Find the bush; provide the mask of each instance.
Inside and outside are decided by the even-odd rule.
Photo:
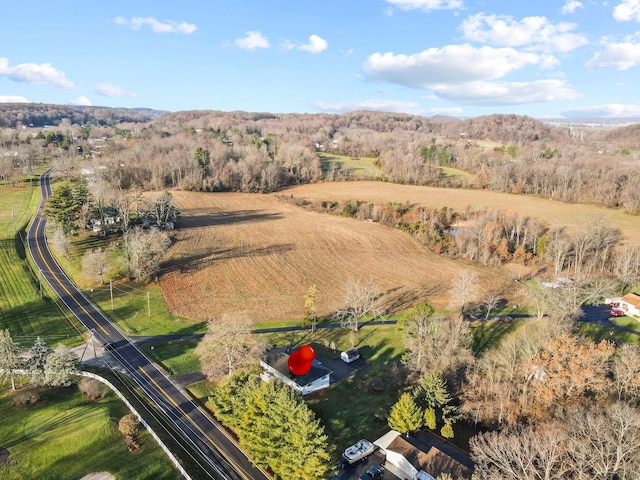
[[[110,389],[107,386],[100,382],[91,378],[83,377],[79,383],[78,388],[82,395],[88,399],[92,401],[100,399],[105,397]]]
[[[21,391],[15,394],[11,402],[11,406],[18,406],[33,405],[37,403],[42,400],[42,396],[38,390],[30,389],[29,390]]]
[[[374,377],[369,378],[366,383],[366,388],[371,392],[383,392],[385,389],[385,383],[381,377],[374,376]]]

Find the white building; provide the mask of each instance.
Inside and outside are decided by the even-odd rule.
[[[624,311],[626,315],[634,317],[640,320],[640,295],[633,293],[628,293],[619,300],[619,308]]]
[[[407,480],[434,480],[442,474],[447,473],[456,478],[470,478],[472,474],[472,469],[453,458],[435,445],[429,445],[413,437],[402,436],[399,432],[392,430],[373,442],[386,454],[385,468],[400,479]]]
[[[260,377],[265,381],[276,379],[289,386],[304,395],[329,387],[332,370],[326,367],[318,360],[314,358],[310,371],[302,375],[295,375],[291,373],[288,367],[288,360],[290,355],[293,351],[289,346],[281,349],[277,349],[270,352],[260,362],[263,372]]]

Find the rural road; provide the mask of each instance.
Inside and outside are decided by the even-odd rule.
[[[45,233],[46,219],[43,213],[43,207],[51,192],[49,172],[45,172],[41,177],[42,203],[28,231],[27,238],[28,248],[38,269],[40,278],[45,280],[79,321],[102,342],[111,342],[115,346],[109,353],[111,358],[118,366],[148,397],[157,408],[175,428],[187,443],[191,444],[201,457],[198,462],[206,477],[217,479],[246,480],[265,480],[269,478],[262,470],[257,468],[231,438],[165,375],[133,344],[110,321],[75,285],[62,269],[52,255],[47,243]]]

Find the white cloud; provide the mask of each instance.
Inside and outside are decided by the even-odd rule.
[[[49,63],[40,64],[28,63],[10,66],[8,58],[0,58],[0,76],[5,76],[13,81],[27,83],[33,85],[42,85],[49,84],[63,88],[70,89],[74,87],[74,83],[67,79],[64,72],[56,69]]]
[[[595,53],[593,57],[585,64],[585,68],[594,69],[613,68],[622,71],[640,64],[640,43],[623,42],[621,43],[611,43],[607,45],[604,50]]]
[[[445,83],[458,84],[474,81],[495,79],[500,78],[512,71],[531,65],[545,66],[549,59],[538,54],[522,52],[511,48],[494,48],[486,46],[477,48],[467,44],[451,45],[440,48],[432,48],[416,54],[410,55],[387,53],[375,53],[369,56],[362,68],[369,79],[404,85],[412,88],[429,89],[431,85]]]
[[[414,102],[374,99],[357,102],[338,103],[318,102],[313,104],[314,107],[322,111],[340,113],[357,110],[370,110],[392,112],[411,112],[416,110],[419,104]]]
[[[578,117],[640,117],[640,105],[627,105],[614,103],[612,104],[607,104],[576,108],[568,111],[562,112],[562,116],[575,118]]]
[[[304,44],[299,46],[298,49],[302,51],[306,51],[315,54],[319,53],[327,49],[328,43],[324,39],[317,35],[313,34],[309,38],[309,44]]]
[[[95,88],[95,92],[103,96],[110,97],[134,97],[138,95],[131,93],[126,93],[121,87],[113,85],[107,82],[99,82]]]
[[[20,96],[12,95],[0,95],[0,103],[32,103],[32,102],[24,97]]]
[[[270,44],[267,38],[263,36],[260,32],[256,31],[248,31],[244,38],[236,39],[234,42],[237,47],[246,50],[253,50],[261,48],[269,48]]]
[[[391,17],[394,15],[394,11],[393,8],[388,7],[383,11],[384,15]]]
[[[618,21],[629,21],[634,20],[640,22],[640,0],[622,0],[622,2],[615,7],[613,11],[613,17]]]
[[[481,105],[514,105],[532,103],[551,102],[561,100],[575,99],[582,95],[568,87],[562,81],[551,79],[528,82],[486,82],[482,81],[472,82],[462,85],[452,85],[446,84],[431,86],[432,90],[441,98],[468,104]]]
[[[119,16],[114,19],[116,24],[126,26],[134,30],[138,30],[146,25],[150,26],[154,33],[176,33],[188,35],[194,33],[197,29],[196,25],[183,22],[179,23],[174,21],[169,20],[163,23],[152,17],[135,17],[128,19]]]
[[[452,9],[462,9],[464,5],[462,0],[387,0],[387,2],[403,10],[419,9],[425,12],[429,12],[433,10]]]
[[[584,8],[583,3],[577,0],[566,0],[566,1],[561,10],[562,15],[563,14],[568,14],[575,13],[575,11],[579,8]]]
[[[458,107],[444,107],[440,108],[429,108],[426,113],[429,115],[434,115],[455,116],[459,116],[463,114],[464,110]]]
[[[470,16],[463,21],[461,28],[465,39],[497,46],[520,47],[528,47],[532,50],[540,50],[564,52],[568,52],[588,43],[587,38],[583,35],[572,33],[577,25],[573,23],[562,22],[555,24],[545,17],[539,16],[526,17],[518,21],[508,15],[487,15],[483,13],[479,13]]]
[[[81,96],[69,101],[70,105],[83,106],[91,106],[92,104],[90,100],[86,97],[85,96]]]

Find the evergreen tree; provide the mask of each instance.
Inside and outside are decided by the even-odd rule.
[[[9,329],[0,330],[0,375],[8,375],[11,379],[12,389],[15,390],[15,370],[20,369],[20,360],[18,356],[19,350],[19,345],[12,339]]]
[[[38,336],[29,351],[29,358],[27,364],[29,372],[31,376],[31,382],[36,384],[44,382],[44,375],[46,362],[48,355],[54,351],[50,348],[42,338]]]
[[[242,447],[248,453],[255,464],[270,469],[277,478],[285,480],[297,480],[303,478],[327,478],[330,468],[327,438],[323,428],[313,413],[304,402],[300,394],[276,381],[262,382],[252,373],[237,372],[220,383],[212,399],[216,416],[229,426],[233,426]]]
[[[77,198],[73,190],[68,184],[63,184],[56,188],[47,203],[45,210],[46,215],[53,218],[57,225],[61,226],[64,232],[68,233],[77,229],[77,224],[80,214],[82,193]]]
[[[421,407],[417,405],[413,397],[405,392],[391,409],[388,419],[388,424],[390,428],[404,434],[407,434],[420,428],[423,424],[424,416],[424,412]]]
[[[78,372],[79,357],[70,350],[62,346],[59,346],[47,356],[44,369],[44,383],[51,386],[67,386],[72,384]]]
[[[443,425],[443,430],[448,424],[450,430],[452,424],[459,418],[457,411],[457,407],[451,404],[453,399],[449,392],[445,381],[439,372],[434,371],[429,371],[422,379],[414,394],[415,401],[425,409],[425,421],[428,427],[433,430],[439,425]]]

